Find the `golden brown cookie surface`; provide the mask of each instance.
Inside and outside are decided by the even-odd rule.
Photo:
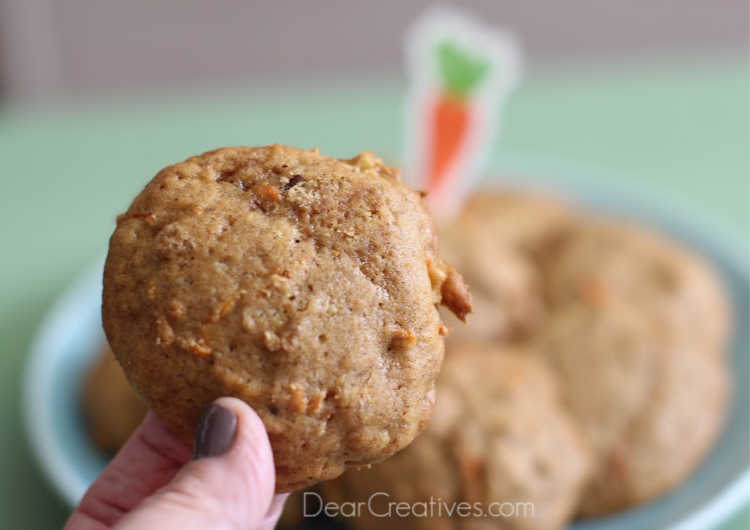
[[[423,429],[432,409],[432,392],[443,354],[443,327],[435,307],[442,299],[461,315],[471,307],[459,275],[439,258],[431,223],[419,196],[402,185],[396,172],[366,152],[350,161],[336,160],[311,151],[276,145],[267,147],[219,149],[164,169],[150,182],[121,217],[111,239],[104,277],[103,319],[108,338],[129,379],[176,433],[191,440],[202,407],[223,394],[238,397],[250,404],[263,420],[274,448],[278,491],[292,490],[340,474],[347,465],[379,461],[405,446]]]
[[[660,353],[660,345],[651,340],[647,324],[633,308],[620,305],[605,309],[592,308],[580,303],[571,303],[551,314],[536,341],[537,348],[558,378],[563,400],[598,462],[606,460],[617,442],[646,405],[658,374],[657,365]]]
[[[527,191],[486,189],[477,192],[468,199],[462,210],[461,217],[466,223],[479,225],[485,230],[506,244],[532,256],[543,254],[547,246],[554,243],[561,231],[567,228],[572,220],[570,207],[564,200],[542,193]]]
[[[603,307],[610,303],[621,302],[648,314],[656,331],[669,338],[678,335],[688,337],[698,348],[714,354],[724,351],[729,332],[730,322],[729,308],[720,281],[708,263],[694,253],[675,242],[639,226],[625,222],[607,221],[592,216],[579,219],[559,248],[549,275],[549,299],[553,306],[578,298],[589,305]]]
[[[540,347],[560,378],[566,403],[596,454],[595,471],[582,497],[581,514],[597,517],[649,500],[675,486],[698,464],[720,431],[726,409],[726,397],[730,386],[724,352],[730,321],[726,299],[712,270],[702,259],[669,240],[632,224],[584,217],[559,247],[552,266],[547,271],[552,316],[539,338]]]
[[[540,195],[510,191],[492,191],[484,190],[470,197],[457,217],[440,229],[441,253],[458,268],[471,288],[474,309],[465,326],[453,326],[455,319],[445,317],[450,326],[450,340],[514,340],[523,339],[534,333],[542,323],[545,310],[544,305],[542,280],[538,267],[549,247],[554,244],[559,233],[567,227],[572,217],[565,203]]]
[[[445,512],[431,511],[433,517],[373,517],[366,509],[361,517],[346,520],[361,529],[400,528],[560,528],[571,517],[589,466],[588,455],[560,402],[553,376],[540,360],[532,354],[494,346],[463,344],[449,352],[438,385],[438,398],[434,415],[426,432],[411,445],[390,459],[367,470],[350,470],[338,480],[322,484],[328,499],[336,501],[366,501],[373,493],[384,492],[372,501],[378,514],[388,509],[387,502],[408,502],[420,509],[417,503],[444,502],[449,506],[461,502],[475,503],[493,517],[448,517]]]
[[[586,516],[600,516],[630,507],[654,498],[678,485],[695,469],[720,433],[726,413],[731,384],[727,367],[723,361],[685,344],[676,345],[661,352],[656,382],[643,409],[624,434],[614,445],[608,456],[598,467],[582,498],[581,513]]]

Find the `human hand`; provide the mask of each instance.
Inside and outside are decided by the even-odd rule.
[[[280,515],[287,494],[274,495],[275,474],[271,449],[263,423],[247,404],[235,398],[221,398],[214,402],[201,419],[194,451],[171,434],[165,425],[153,412],[149,413],[127,442],[86,493],[66,524],[65,530],[137,529],[182,530],[214,528],[227,529],[272,529]]]

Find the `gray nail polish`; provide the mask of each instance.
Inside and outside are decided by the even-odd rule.
[[[194,459],[208,457],[219,456],[227,452],[231,447],[234,440],[237,426],[237,415],[231,410],[218,404],[213,403],[206,409],[201,417],[194,447]]]

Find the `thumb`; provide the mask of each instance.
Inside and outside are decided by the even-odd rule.
[[[232,398],[220,398],[208,408],[201,419],[195,444],[194,457],[164,486],[142,502],[132,511],[120,520],[116,527],[121,529],[152,528],[183,530],[203,528],[245,529],[250,528],[272,528],[279,513],[279,498],[274,503],[275,474],[270,444],[263,423],[253,410],[242,401]]]

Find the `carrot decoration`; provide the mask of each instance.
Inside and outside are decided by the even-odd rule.
[[[486,74],[490,64],[484,60],[473,60],[465,54],[454,43],[444,42],[438,46],[437,53],[440,75],[442,79],[442,90],[435,104],[433,112],[433,124],[431,128],[432,140],[430,150],[431,157],[428,172],[428,189],[436,189],[440,187],[452,161],[459,155],[462,144],[466,139],[471,119],[471,111],[469,98],[472,90]]]
[[[501,103],[516,83],[520,59],[515,40],[503,33],[487,28],[458,12],[436,9],[422,16],[412,27],[407,36],[407,56],[411,83],[409,95],[406,164],[411,186],[428,191],[428,202],[434,214],[445,218],[455,212],[481,170],[496,129]]]

